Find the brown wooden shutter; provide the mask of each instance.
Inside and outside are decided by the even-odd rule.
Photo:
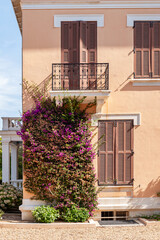
[[[149,78],[151,74],[151,50],[150,52],[151,44],[151,33],[150,22],[135,22],[134,35],[134,45],[135,57],[134,61],[135,67],[134,65],[135,71],[135,77],[138,78]]]
[[[71,89],[69,90],[75,89],[73,90],[79,89],[79,67],[78,65],[74,65],[74,63],[79,63],[79,22],[61,22],[61,62],[65,64],[62,68],[62,83],[63,89]]]
[[[98,174],[99,184],[113,184],[114,174],[114,152],[115,132],[114,123],[113,121],[109,122],[104,121],[100,121],[99,124],[99,134],[100,144],[99,148],[98,167]]]
[[[132,121],[117,121],[116,134],[116,160],[115,158],[116,164],[116,174],[115,178],[117,182],[117,184],[127,184],[132,181],[133,175],[133,152],[132,154],[133,148],[133,125]]]
[[[79,22],[73,22],[69,23],[71,24],[71,56],[70,63],[79,63]]]
[[[122,121],[99,121],[99,139],[100,144],[99,148],[98,165],[98,177],[100,185],[109,184],[127,184],[132,183],[133,175],[133,122],[130,120]]]
[[[70,53],[71,45],[71,23],[69,22],[61,22],[61,62],[64,63],[70,63],[71,59],[71,51]]]
[[[160,22],[153,22],[152,25],[153,23],[152,32],[152,70],[153,76],[151,77],[157,78],[155,77],[160,77]]]
[[[80,24],[80,63],[84,63],[82,64],[81,65],[80,70],[81,80],[80,85],[80,89],[87,89],[88,87],[88,72],[87,74],[88,68],[87,64],[88,60],[88,56],[87,41],[87,22],[81,21]]]
[[[96,73],[96,68],[95,63],[97,63],[97,22],[95,21],[91,22],[87,22],[87,32],[88,42],[87,40],[88,48],[88,63],[90,63],[89,74],[89,89],[96,89],[97,84]],[[93,64],[92,66],[91,64],[92,62]]]
[[[63,89],[71,89],[75,90],[80,88],[83,89],[96,89],[97,81],[96,77],[96,73],[97,69],[95,63],[97,63],[97,22],[80,22],[61,22],[61,60],[64,65],[62,68],[62,75],[61,80]],[[84,63],[82,65],[80,69],[79,63]],[[90,62],[89,67],[87,66]],[[81,78],[81,83],[79,82]]]
[[[61,86],[63,90],[69,89],[70,74],[69,69],[69,65],[71,58],[71,50],[70,52],[71,46],[71,23],[69,22],[61,22],[61,62],[65,64],[66,65],[62,65],[61,70]]]
[[[80,24],[80,62],[83,63],[87,63],[88,61],[88,57],[87,42],[87,22],[81,21]]]
[[[70,90],[75,90],[79,89],[79,65],[76,63],[79,63],[79,53],[80,43],[79,38],[80,40],[79,26],[79,22],[71,22],[71,57],[70,64],[71,62],[70,69],[70,74],[71,72],[70,81]]]

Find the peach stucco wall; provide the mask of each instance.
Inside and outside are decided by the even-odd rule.
[[[51,63],[61,63],[61,53],[60,28],[54,28],[54,15],[61,14],[104,14],[104,27],[98,28],[98,62],[105,62],[110,64],[109,67],[110,74],[109,79],[109,87],[111,94],[105,106],[103,106],[103,113],[141,113],[141,125],[134,128],[134,149],[135,153],[134,158],[134,196],[139,197],[143,197],[156,196],[156,192],[160,191],[160,181],[159,177],[160,165],[160,123],[160,87],[133,87],[131,80],[133,72],[133,29],[127,26],[127,14],[159,14],[159,9],[87,9],[75,10],[23,10],[23,77],[28,81],[32,81],[40,84],[51,75]],[[25,110],[30,106],[27,99],[23,97],[23,109]],[[23,198],[28,198],[27,192]]]

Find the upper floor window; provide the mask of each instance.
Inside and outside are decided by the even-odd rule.
[[[140,21],[136,21],[134,27],[134,51],[135,55],[134,60],[134,70],[135,78],[160,78],[160,22],[154,21],[156,22]]]
[[[75,90],[80,89],[97,89],[97,64],[96,66],[97,60],[97,21],[86,21],[88,22],[82,21],[69,21],[67,22],[61,22],[61,57],[62,67],[61,71],[63,75],[61,79],[62,88],[65,89]]]
[[[97,61],[97,22],[95,21],[87,21],[89,22],[81,21],[74,21],[72,22],[61,22],[61,59],[62,63],[96,63]]]

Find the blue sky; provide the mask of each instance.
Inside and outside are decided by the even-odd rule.
[[[22,55],[21,51],[22,45],[22,40],[21,35],[14,12],[11,2],[11,0],[0,0],[0,117],[5,117],[9,116],[13,117],[20,116],[22,109],[22,102],[21,98],[22,92],[21,94],[22,68],[21,66],[22,62]],[[2,121],[0,118],[0,130],[2,127]]]

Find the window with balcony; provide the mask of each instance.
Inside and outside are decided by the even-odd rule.
[[[140,78],[140,79],[144,78],[148,79],[153,78],[160,78],[160,22],[158,21],[151,22],[147,21],[136,21],[134,25],[134,51],[135,55],[134,60],[134,72],[135,78]]]
[[[89,22],[81,21],[75,21],[71,22],[61,22],[61,63],[57,64],[52,64],[52,89],[55,90],[108,90],[108,72],[109,71],[107,63],[97,63],[97,21],[87,21]]]
[[[99,128],[99,140],[98,163],[98,175],[99,185],[132,185],[133,183],[133,128],[133,124],[132,120],[117,120],[115,121],[99,121],[98,130]]]

